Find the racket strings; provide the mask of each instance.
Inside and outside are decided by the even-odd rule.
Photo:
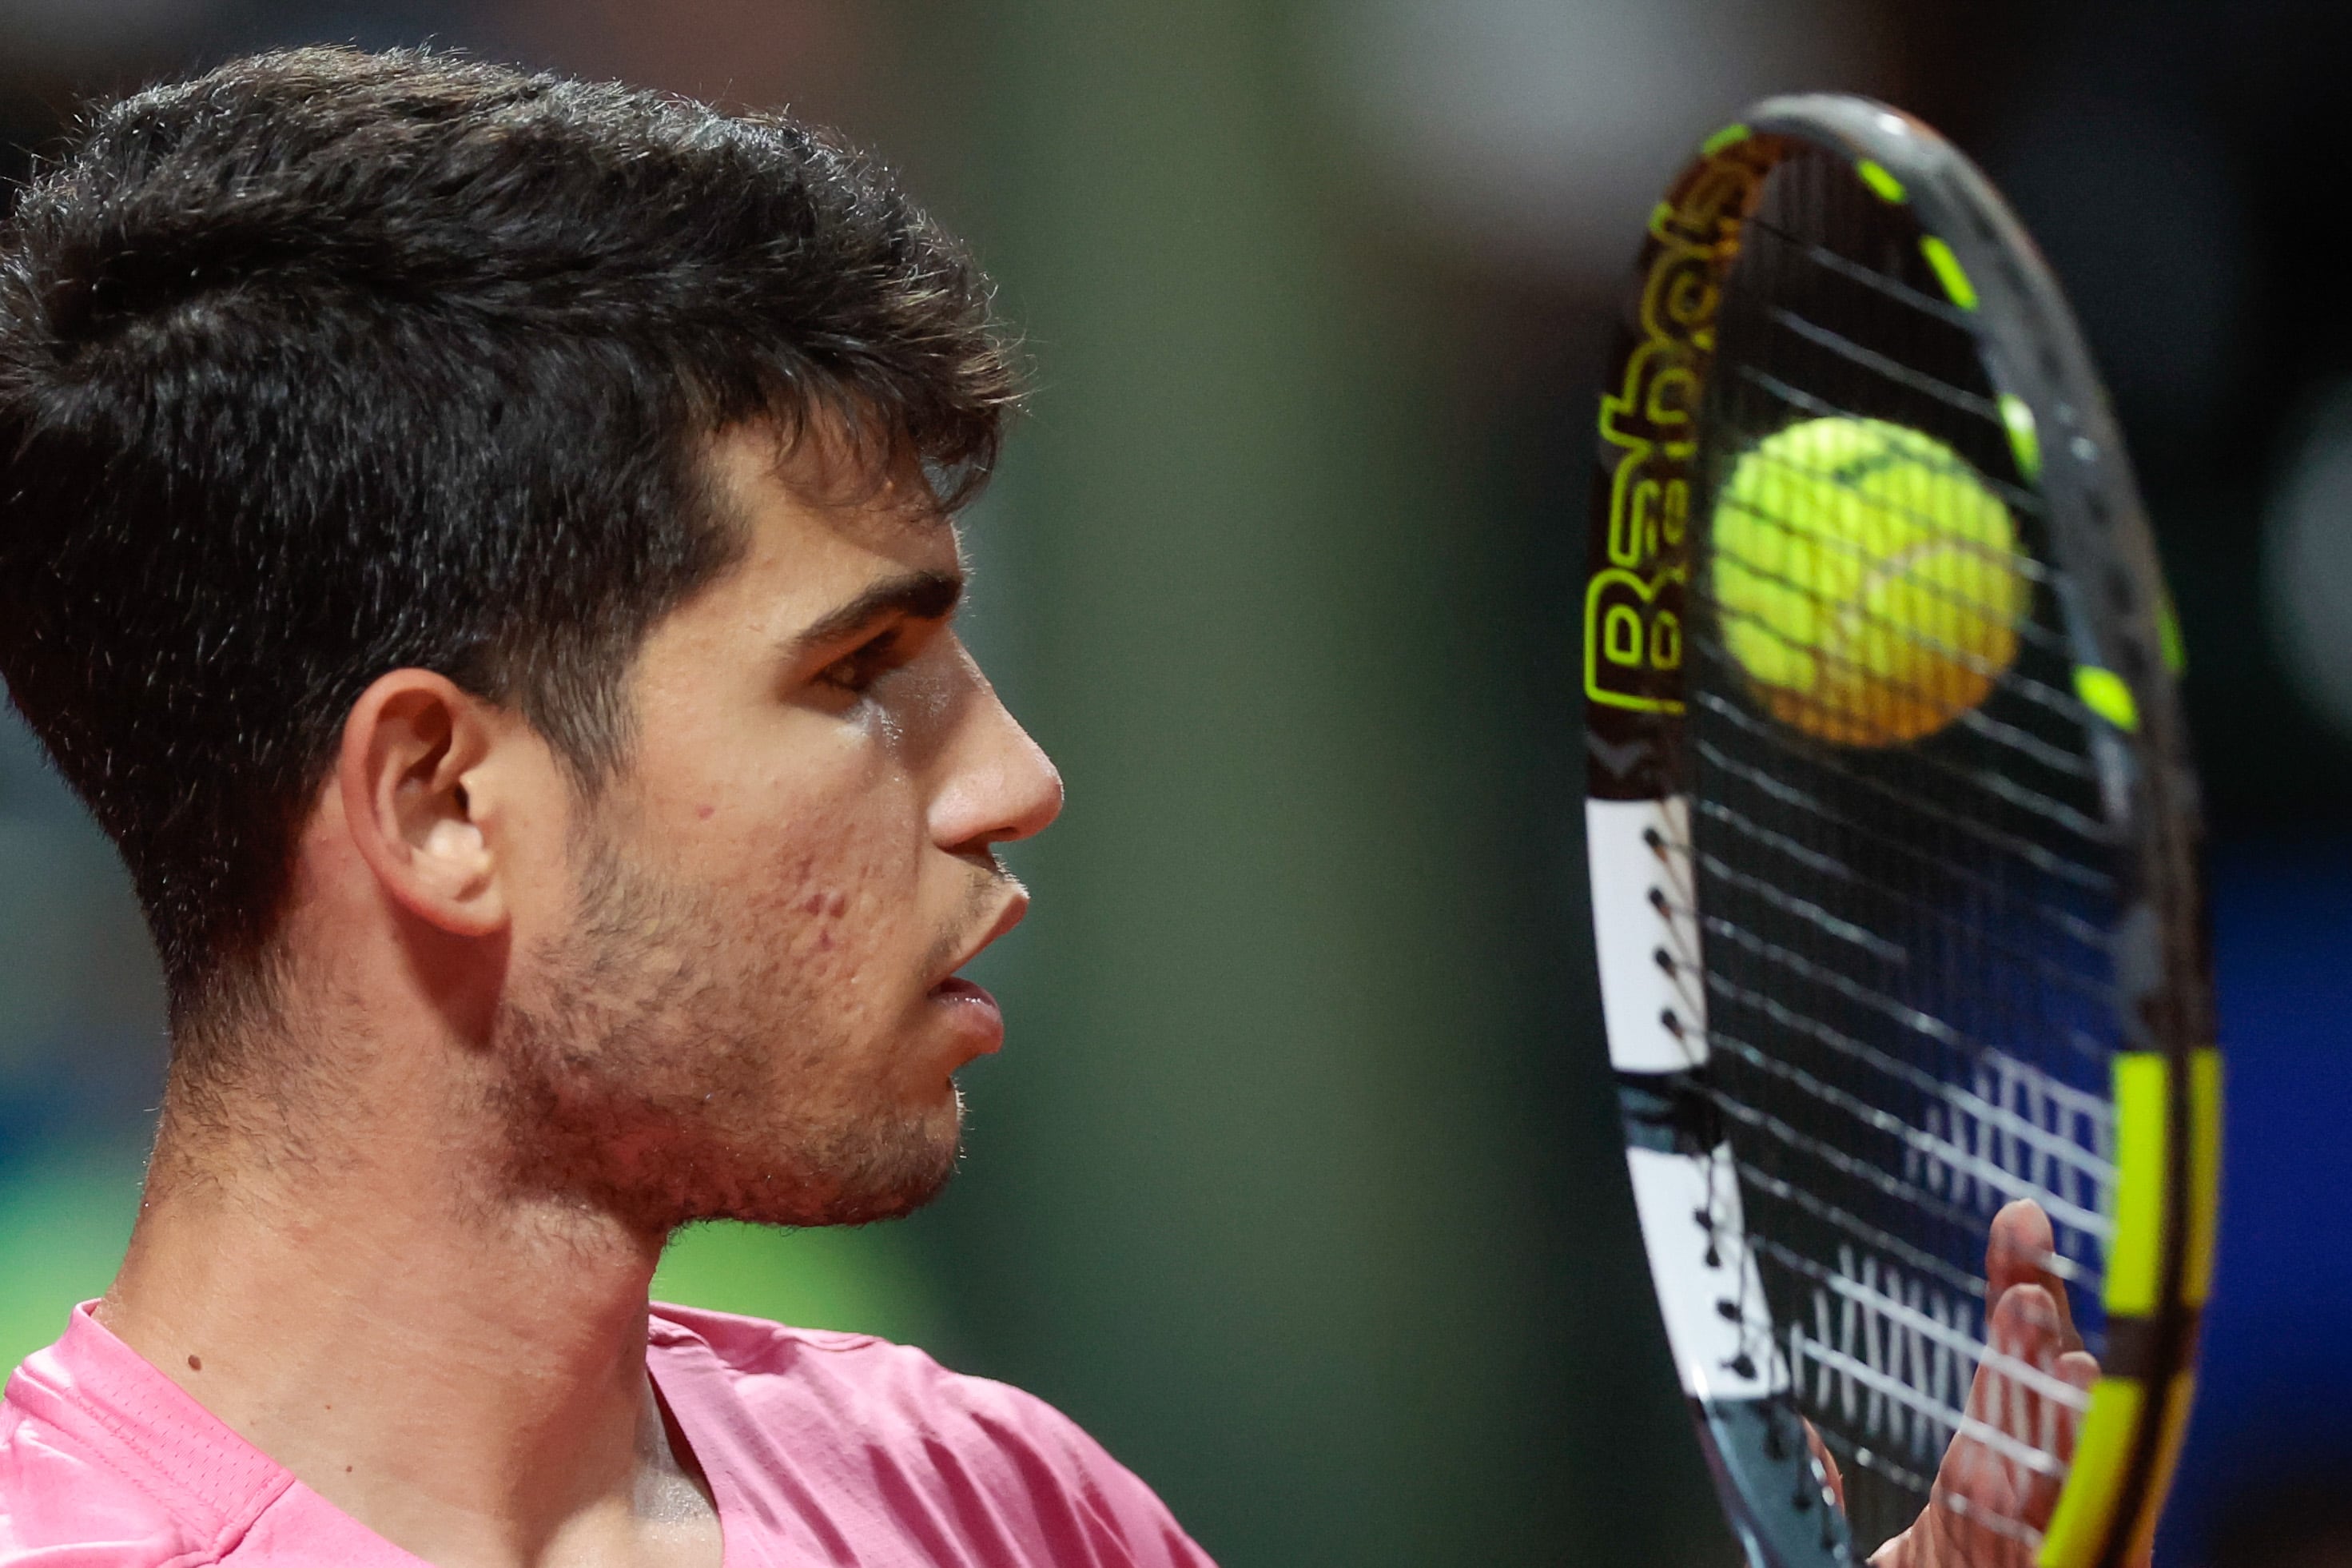
[[[1861,1334],[1870,1341],[1856,1352],[1806,1333],[1801,1324],[1790,1324],[1788,1339],[1794,1374],[1802,1388],[1808,1370],[1816,1373],[1813,1404],[1842,1405],[1850,1425],[1888,1435],[1917,1454],[1938,1455],[1955,1437],[1965,1437],[2036,1474],[2062,1479],[2067,1471],[2053,1438],[2048,1447],[1921,1392],[1915,1370],[1906,1373],[1884,1370],[1886,1366],[1909,1367],[1902,1350],[1889,1351],[1885,1334],[1872,1331],[1888,1321],[1882,1311],[1876,1310],[1846,1321],[1862,1324]]]
[[[2095,812],[2095,795],[2090,790],[2073,791],[2076,800],[2062,799],[2059,788],[2039,789],[2018,783],[1979,762],[1963,765],[1945,756],[1922,754],[1911,762],[1916,771],[1940,775],[1943,780],[1986,792],[2097,847],[2112,843],[2116,834]],[[1809,737],[1775,723],[1762,742],[1791,759],[1811,763],[1825,772],[1849,779],[1854,771]],[[1736,665],[1719,638],[1698,633],[1688,639],[1696,651],[1736,670]],[[1843,703],[1799,703],[1801,712],[1841,713],[1849,710]],[[1731,707],[1717,691],[1701,691],[1695,701],[1712,706]],[[1964,724],[1961,728],[1986,734],[1986,727]],[[2095,782],[2095,773],[2077,780],[2087,785]],[[1699,605],[1708,607],[1709,600],[1700,595]],[[1727,687],[1745,685],[1736,678]]]
[[[1947,1114],[1942,1131],[1917,1126],[1864,1099],[1725,1032],[1710,1031],[1710,1042],[1872,1130],[1897,1137],[1925,1160],[1912,1171],[1933,1170],[1945,1173],[1943,1181],[1916,1173],[1906,1179],[1930,1193],[1966,1185],[1949,1178],[1961,1173],[2004,1203],[2018,1196],[2041,1201],[2055,1225],[2069,1226],[2104,1242],[2113,1237],[2113,1224],[2098,1208],[2114,1186],[2114,1164],[2035,1127],[2032,1139],[2008,1134],[2025,1153],[2015,1156],[2022,1163],[2041,1160],[2041,1173],[2011,1172],[1995,1154],[1981,1153],[1947,1132],[1977,1125]],[[1953,1200],[1975,1194],[1946,1193],[1948,1209],[1971,1215],[1979,1205]],[[2058,1195],[2071,1187],[2092,1206]],[[2052,1261],[2081,1275],[2062,1254]]]
[[[1731,366],[1732,374],[1794,410],[1814,417],[1837,416],[1841,412],[1839,405],[1755,364],[1743,363]],[[2038,519],[2044,515],[2043,502],[2032,491],[1997,475],[1979,475],[2015,513]]]
[[[1692,510],[1702,535],[1688,589],[1685,784],[1692,801],[1689,843],[1672,846],[1675,909],[1699,934],[1707,1095],[1731,1142],[1748,1240],[1794,1399],[1846,1468],[1848,1511],[1863,1551],[1910,1523],[1932,1495],[1940,1458],[1957,1438],[2016,1479],[2013,1497],[2065,1474],[2066,1433],[2084,1396],[2021,1347],[1990,1344],[1983,1256],[1991,1215],[2016,1197],[2037,1201],[2053,1223],[2047,1272],[2072,1296],[2090,1349],[2103,1346],[2098,1297],[2116,1175],[2108,1068],[2120,1044],[2110,942],[2119,899],[2095,719],[2079,695],[2061,605],[2076,590],[2048,550],[2046,509],[2018,462],[1965,313],[1937,296],[1909,214],[1866,194],[1842,162],[1800,154],[1770,176],[1724,292]],[[1756,505],[1757,495],[1824,493],[1843,473],[1759,444],[1806,420],[1880,421],[1931,438],[1903,449],[1916,480],[1880,479],[1843,503],[1889,538],[1934,540],[1947,571],[1917,573],[1906,619],[1856,596],[1853,580],[1882,563],[1835,529],[1737,563],[1762,591],[1798,595],[1841,634],[1821,646],[1717,592],[1709,555],[1715,507],[1745,508],[1746,536],[1788,524]],[[1759,646],[1812,659],[1822,693],[1812,702],[1762,689],[1729,643],[1736,633],[1752,659]],[[1956,532],[1931,493],[1937,484],[1998,499],[2012,533]],[[1932,731],[1899,743],[1853,743],[1883,713],[1950,709]],[[2039,1542],[2028,1520],[1955,1496],[1955,1510],[2004,1539]],[[1969,617],[2002,622],[2014,645],[1971,634]],[[1727,480],[1736,461],[1754,463],[1740,495]],[[1970,1392],[1988,1366],[1990,1398]]]
[[[1995,934],[1957,917],[1942,905],[1919,902],[1906,891],[1887,889],[1895,904],[1920,919],[1961,933],[2042,973],[2056,983],[2079,989],[2093,1000],[2113,1003],[2116,995],[2114,988],[2032,946],[2028,938]],[[1752,844],[1839,881],[1861,885],[1866,879],[1849,866],[1756,820],[1733,806],[1713,799],[1698,803],[1699,813]],[[2080,918],[2036,902],[2028,906],[2052,927],[2054,933],[2082,943]],[[1909,950],[1864,931],[1862,944],[1906,961]],[[1709,870],[1722,865],[1727,877],[1761,883],[1710,856]],[[1807,910],[1820,908],[1776,890],[1771,897]],[[1821,919],[1837,928],[1852,925],[1823,910]]]
[[[1759,1193],[1802,1212],[1847,1238],[1864,1244],[1953,1288],[1981,1299],[1987,1288],[1986,1279],[1903,1237],[1804,1189],[1789,1184],[1772,1171],[1744,1158],[1733,1162],[1744,1192]]]
[[[1786,307],[1776,307],[1769,313],[1772,323],[1859,367],[1929,396],[1956,410],[2006,428],[1998,400],[1954,385],[1861,344]],[[2032,494],[2018,487],[2002,484],[1996,487],[2013,503]],[[2039,507],[2039,498],[2032,498],[2029,507]]]
[[[2029,620],[2010,620],[2007,611],[1992,601],[1927,574],[1910,580],[1920,595],[1940,605],[1981,616],[1999,616],[2019,637],[2063,656],[2069,648],[2063,635]],[[1874,629],[1949,658],[1981,660],[1975,651],[1859,604],[1840,607],[1843,618],[1862,618]],[[1936,537],[1937,548],[1963,553],[2029,581],[2050,582],[2054,574],[2031,556],[1969,539]],[[1759,449],[1748,455],[1746,465],[1754,470],[1826,483],[1837,482],[1834,468],[1801,464]],[[1937,514],[1923,505],[1908,505],[1899,497],[1873,495],[1870,509],[1890,521],[1908,523],[1933,536],[1938,527]],[[1798,593],[1819,597],[1823,592],[1820,576],[1801,577],[1750,554],[1740,558],[1741,570]],[[1878,560],[1863,542],[1826,534],[1805,541],[1811,553],[1843,557],[1867,573],[1881,569]],[[1720,504],[1725,510],[1776,525],[1783,520],[1741,498],[1727,497]],[[2045,688],[2059,712],[2078,718],[2088,710],[2064,690]],[[1989,673],[2000,668],[1983,660]]]
[[[1672,845],[1671,851],[1694,857],[1700,868],[1728,885],[1756,896],[1776,910],[1801,918],[1877,957],[1907,966],[1914,950],[1879,936],[1704,851]],[[2049,961],[2040,953],[1989,934],[1897,890],[1891,900],[1914,910],[1922,920],[1951,926],[1955,933],[1992,948],[2003,958],[2031,966],[2049,981],[2076,991],[2093,1005],[2114,1005],[2120,996],[2111,983]],[[1998,1056],[1993,1047],[1892,996],[1833,975],[1828,982],[1938,1044],[1972,1051],[1990,1061]],[[1664,900],[1661,911],[1690,915],[1703,930],[1720,924],[1722,935],[1778,963],[1804,966],[1804,960],[1761,935],[1719,915]],[[1790,1015],[1777,1020],[1792,1028],[1811,1027],[1824,1040],[1845,1041],[1835,1030]],[[1855,1044],[1855,1058],[1916,1074],[1884,1054]],[[1701,800],[1697,810],[1707,818],[1737,816],[1714,801]],[[2111,1135],[2112,1114],[2101,1101],[2096,1113],[2098,1127]],[[2075,1038],[2076,1048],[2097,1053],[2096,1043]],[[1706,984],[1712,989],[1725,983],[1710,969]],[[1920,1075],[1910,1080],[1924,1088],[1933,1081]],[[1759,992],[1753,994],[1759,1004],[1770,1004]],[[1841,866],[1842,876],[1860,880]]]
[[[1890,986],[1856,979],[1833,963],[1772,937],[1760,935],[1748,925],[1703,908],[1700,927],[1707,937],[1720,937],[1771,970],[1775,980],[1833,993],[1837,999],[1864,1010],[1923,1045],[1981,1060],[1996,1051],[1995,1046],[1895,993]],[[2070,1036],[2078,1049],[2095,1044]]]
[[[1927,949],[1920,942],[1890,941],[1863,926],[1708,853],[1700,853],[1700,867],[1712,877],[1830,936],[1905,970]],[[2075,993],[2094,1007],[2119,1004],[2119,994],[2107,980],[2073,971],[2000,938],[1986,938],[1963,921],[1905,892],[1877,900],[1882,908],[1905,910],[1927,926],[1945,926],[1944,941],[1971,941],[2033,971],[2036,977]],[[1889,1013],[1907,1027],[1949,1047],[1990,1047],[1900,998],[1863,987],[1846,992],[1852,999]],[[1802,962],[1769,938],[1727,920],[1727,936],[1781,967]]]
[[[1714,798],[1698,802],[1700,814],[1733,832],[1746,844],[1772,854],[1758,857],[1769,869],[1785,861],[1840,884],[1878,893],[1880,904],[1901,911],[1951,939],[1979,944],[2036,971],[2053,984],[2074,989],[2091,1002],[2115,1005],[2119,995],[2112,984],[2048,954],[2028,940],[1989,930],[1942,902],[1922,902],[1904,889],[1874,887],[1864,874],[1840,859],[1759,822],[1737,807]],[[1706,854],[1702,861],[1706,870],[1738,884],[1782,910],[1892,963],[1908,964],[1915,948],[1834,913],[1818,903],[1785,890],[1785,877],[1776,879],[1746,871],[1718,856]],[[2073,936],[2071,925],[2059,928]]]
[[[1696,597],[1720,622],[1743,622],[1780,647],[1809,655],[1827,676],[1828,697],[1780,692],[1780,698],[1807,713],[1818,726],[1838,720],[1872,721],[1889,694],[1899,701],[1949,701],[1952,682],[1931,677],[1912,680],[1879,676],[1862,683],[1853,678],[1869,668],[1863,658],[1820,647],[1751,613],[1729,608],[1705,593]],[[2042,767],[2095,787],[2100,776],[2093,761],[2052,744],[2021,725],[1995,719],[1976,709],[1965,709],[1948,721],[2020,754]],[[2078,700],[2029,678],[2007,680],[2008,688],[2057,711],[2088,712]],[[2036,807],[2074,826],[2088,823],[2084,836],[2103,839],[2111,837],[2105,826],[2046,792],[2035,791]],[[1947,658],[2001,682],[2000,668],[1974,654],[1956,651]],[[1904,636],[1914,646],[1939,653],[1944,646],[1928,636]],[[1857,684],[1865,688],[1858,697],[1843,694]],[[1714,646],[1705,650],[1720,658],[1725,650]],[[1890,636],[1896,623],[1859,616],[1890,626]],[[1750,574],[1773,581],[1768,574]]]
[[[1827,1170],[1866,1184],[1908,1206],[1915,1215],[1936,1218],[1958,1229],[1979,1222],[1975,1208],[1937,1199],[1922,1186],[1891,1174],[1869,1158],[1850,1153],[1833,1139],[1801,1131],[1780,1115],[1719,1088],[1710,1094],[1717,1109],[1730,1119],[1774,1141],[1787,1150],[1807,1157]]]
[[[1893,1461],[1882,1453],[1833,1433],[1823,1432],[1824,1440],[1848,1479],[1850,1493],[1857,1472],[1877,1479],[1906,1495],[1927,1496],[1935,1491],[1933,1478]],[[1972,1524],[2031,1549],[2038,1549],[2045,1539],[2042,1531],[1995,1510],[1979,1508],[1964,1495],[1951,1492],[1937,1493],[1938,1503]]]
[[[1711,741],[1702,739],[1693,747],[1699,759],[1717,771],[1752,787],[1769,800],[1816,817],[1836,833],[1848,835],[1884,854],[1917,859],[1922,873],[1944,877],[2002,896],[2003,883],[1958,860],[1934,855],[1890,831],[1871,828],[1853,814],[1737,757]],[[2114,878],[2099,868],[2054,856],[2038,844],[1992,826],[1941,809],[1933,803],[1914,800],[1914,814],[1973,846],[2006,854],[2082,893],[2097,898],[2113,894]],[[1872,796],[1890,794],[1883,782],[1840,766],[1833,758],[1814,759],[1819,768],[1855,792],[1861,809],[1868,810]],[[1714,692],[1701,692],[1696,703],[1728,723],[1744,726],[1756,721]],[[2018,907],[2048,911],[2070,931],[2079,927],[2096,929],[2078,915],[2060,910],[2030,893],[2017,893]]]
[[[1939,1199],[1928,1183],[1895,1176],[1867,1159],[1848,1153],[1838,1141],[1801,1131],[1781,1117],[1719,1088],[1709,1091],[1717,1110],[1726,1116],[1832,1170],[1866,1184],[1918,1211],[1961,1228],[1970,1225],[1979,1213],[1977,1204]],[[2053,1203],[2053,1195],[2029,1184],[2022,1187],[2005,1174],[1987,1186],[2010,1196],[2029,1196],[2064,1212],[2053,1221],[2074,1225],[2086,1235],[2104,1240],[2110,1228],[2094,1213],[2085,1221],[2074,1218],[2086,1213],[2076,1205]],[[2095,1269],[2082,1265],[2060,1250],[2045,1259],[2045,1269],[2053,1275],[2095,1287],[2099,1279]],[[1709,1036],[1745,1059],[1760,1059],[1756,1048],[1717,1031]],[[1949,1146],[1933,1151],[1937,1159],[1957,1158],[1979,1163],[1965,1153],[1955,1155]],[[1887,1131],[1874,1117],[1859,1118],[1875,1131]]]
[[[1992,1346],[1968,1328],[1969,1311],[1980,1310],[1982,1282],[1979,1280],[1974,1300],[1957,1301],[1924,1289],[1918,1280],[1875,1279],[1866,1259],[1844,1251],[1835,1269],[1767,1238],[1759,1238],[1758,1247],[1783,1267],[1814,1279],[1830,1296],[1858,1303],[1890,1325],[1948,1355],[1922,1381],[1922,1389],[1941,1398],[1945,1408],[1959,1415],[1975,1366],[1988,1365],[2035,1391],[2077,1411],[2087,1409],[2089,1394],[2030,1361]],[[1966,1368],[1957,1379],[1949,1373],[1964,1361]]]
[[[1969,313],[1953,305],[1947,298],[1864,261],[1850,258],[1832,247],[1806,236],[1766,210],[1752,213],[1742,226],[1743,237],[1751,245],[1759,235],[1779,244],[1790,257],[1802,259],[1823,272],[1856,285],[1929,321],[1939,322],[1962,334],[1973,333],[1976,327]]]
[[[2105,1106],[2060,1109],[2058,1128],[2011,1109],[2001,1088],[1992,1099],[1925,1072],[1914,1065],[1794,1011],[1764,994],[1748,990],[1710,974],[1707,990],[1738,1006],[1757,1010],[1776,1024],[1826,1046],[1839,1058],[1913,1089],[1935,1100],[1942,1101],[1948,1114],[1969,1119],[1967,1127],[1980,1126],[1988,1138],[2009,1138],[2021,1146],[2031,1146],[2048,1158],[2053,1174],[2063,1164],[2104,1187],[2113,1186],[2117,1166],[2101,1152],[2113,1148],[2113,1110]],[[2058,1180],[2044,1184],[2057,1189]]]

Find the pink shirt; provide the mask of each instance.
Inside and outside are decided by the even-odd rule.
[[[725,1567],[1002,1568],[1213,1568],[1149,1489],[1059,1412],[1011,1386],[947,1372],[920,1352],[860,1335],[808,1331],[726,1314],[657,1305],[649,1322],[648,1366],[710,1483],[722,1527]],[[188,1568],[203,1564],[415,1568],[420,1560],[373,1534],[234,1433],[95,1321],[86,1304],[74,1311],[63,1339],[23,1363],[0,1402],[0,1563],[11,1568]]]

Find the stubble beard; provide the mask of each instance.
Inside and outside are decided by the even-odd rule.
[[[566,936],[530,963],[531,995],[502,999],[494,1033],[493,1111],[505,1135],[507,1194],[606,1212],[644,1236],[664,1235],[696,1219],[730,1219],[792,1226],[859,1224],[907,1215],[934,1197],[953,1175],[960,1155],[961,1095],[925,1114],[891,1103],[887,1083],[860,1076],[827,998],[806,994],[782,952],[738,941],[711,890],[647,874],[599,836],[585,847],[576,915]]]

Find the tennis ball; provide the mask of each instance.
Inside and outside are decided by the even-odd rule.
[[[1710,584],[1726,647],[1762,704],[1779,721],[1822,740],[1854,747],[1895,744],[1933,733],[1982,701],[2017,655],[2017,624],[2029,605],[2030,585],[2021,572],[2013,519],[1984,479],[1947,445],[1916,430],[1875,419],[1824,416],[1787,426],[1740,453],[1712,510]]]

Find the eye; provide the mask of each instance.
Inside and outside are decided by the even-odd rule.
[[[817,683],[851,694],[864,694],[881,678],[908,661],[908,655],[900,629],[895,628],[876,636],[820,670],[814,678]]]

